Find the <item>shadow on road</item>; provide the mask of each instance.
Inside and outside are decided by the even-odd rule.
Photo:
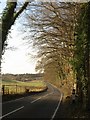
[[[13,100],[23,97],[32,95],[37,94],[39,94],[43,92],[46,92],[48,88],[46,87],[47,88],[43,90],[38,92],[30,92],[19,94],[10,94],[2,95],[2,102]]]
[[[87,111],[83,110],[81,103],[77,101],[74,103],[73,104],[70,96],[69,98],[65,98],[65,100],[63,100],[59,109],[57,113],[56,118],[89,118],[90,116],[89,117],[90,113],[90,112],[85,112]]]

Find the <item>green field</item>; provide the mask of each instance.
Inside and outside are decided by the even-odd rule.
[[[2,85],[18,85],[27,86],[31,86],[40,87],[38,86],[42,87],[46,85],[45,82],[39,80],[35,80],[28,82],[22,82],[14,80],[4,80],[0,81],[1,84],[2,82]]]
[[[2,80],[1,82],[0,80],[0,84],[3,86],[4,84],[4,88],[5,94],[11,94],[22,93],[26,91],[26,89],[28,89],[30,93],[31,92],[37,92],[41,91],[46,88],[46,83],[40,80],[35,80],[28,82],[22,82],[14,80]]]

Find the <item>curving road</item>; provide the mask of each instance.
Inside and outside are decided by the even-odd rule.
[[[48,119],[53,120],[56,116],[56,114],[60,105],[62,99],[62,95],[58,89],[50,84],[48,84],[48,90],[45,92],[37,94],[24,97],[14,100],[6,102],[5,101],[2,105],[2,116],[0,118],[4,119],[5,118],[50,118]]]

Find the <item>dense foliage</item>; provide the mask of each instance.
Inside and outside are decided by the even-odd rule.
[[[77,87],[77,92],[79,95],[80,102],[81,100],[84,105],[85,108],[87,104],[87,101],[89,101],[90,97],[89,98],[90,90],[88,88],[90,87],[90,83],[89,68],[90,66],[89,64],[90,60],[89,62],[90,57],[89,59],[90,53],[89,55],[90,47],[90,34],[89,36],[90,29],[90,25],[89,21],[90,17],[89,12],[90,14],[90,3],[86,3],[84,4],[85,3],[81,4],[80,3],[79,16],[77,19],[77,22],[75,34],[75,49],[73,62],[73,66],[76,73]]]

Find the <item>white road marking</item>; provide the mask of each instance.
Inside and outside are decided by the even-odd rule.
[[[41,96],[43,97],[41,98],[46,97],[51,94],[53,94],[53,92],[52,92],[48,94],[46,94],[45,96]]]
[[[25,107],[23,106],[10,112],[0,117],[0,119],[9,115],[18,111],[23,108]]]
[[[22,97],[17,99],[4,102],[0,103],[1,104],[5,104],[17,101],[25,98],[29,97],[31,96],[25,96],[27,97]],[[37,94],[33,95],[34,96]]]
[[[8,101],[1,104],[4,104],[16,101],[20,100],[25,98],[26,97],[23,97],[13,100]]]
[[[48,96],[49,95],[54,93],[52,92],[48,94],[47,94],[44,96],[40,97],[35,100],[31,101],[31,103],[33,103],[43,98]]]
[[[51,120],[53,120],[59,108],[63,95],[61,93],[61,96],[58,104],[55,110],[53,116],[52,114]],[[1,117],[0,118],[0,119],[9,115],[25,107],[23,106],[19,108],[10,112],[6,114]],[[54,93],[54,89],[53,92],[50,93],[36,99],[30,102],[33,103],[41,99],[42,98],[47,97],[49,95]],[[26,97],[21,97],[23,98],[16,99],[11,101],[5,102],[3,104],[15,101],[25,98]],[[51,84],[51,85],[55,87],[59,90],[57,87]]]
[[[17,101],[23,99],[27,97],[26,95],[26,97],[22,97],[17,99],[4,102],[1,103],[0,101],[0,104],[4,104]],[[47,93],[46,97],[48,95]],[[54,84],[53,86],[55,87]],[[29,95],[28,97],[30,97]],[[49,84],[50,84],[50,83],[49,82]],[[52,85],[52,84],[51,83],[51,85]],[[53,89],[53,91],[54,91],[54,90]],[[36,94],[35,93],[35,95],[36,95]],[[34,95],[33,94],[33,96],[34,96]],[[40,99],[41,99],[41,98],[40,97]],[[37,101],[37,100],[36,99],[36,101]]]
[[[31,96],[26,96],[24,97],[23,97],[16,99],[8,101],[1,103],[0,104],[4,104],[17,101],[22,99],[30,97]],[[35,93],[35,95],[36,95],[36,94]],[[34,96],[34,95],[33,94],[33,96]]]
[[[14,102],[25,98],[25,97],[22,97],[14,100],[11,100],[3,103],[0,103],[0,104],[7,104],[8,103]],[[33,101],[31,103],[33,103],[42,98],[41,97]],[[48,96],[49,94],[48,94],[46,96],[43,96],[44,97]],[[27,96],[30,97],[30,96]],[[50,93],[51,94],[51,93]]]
[[[41,99],[41,97],[40,97],[36,99],[32,101],[30,102],[33,103]]]
[[[62,93],[58,104],[55,110],[53,115],[52,116],[51,120],[53,120],[59,108],[62,98]]]

